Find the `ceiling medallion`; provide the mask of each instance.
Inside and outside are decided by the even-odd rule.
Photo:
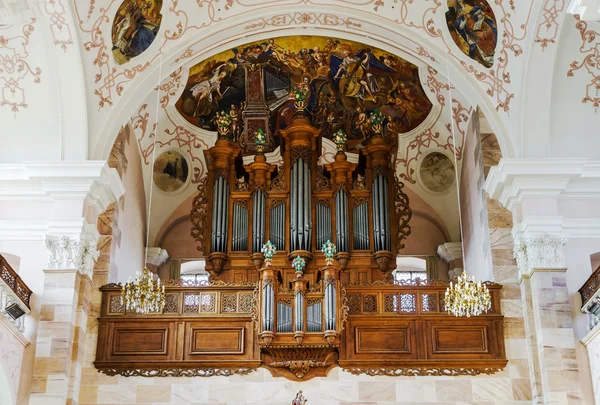
[[[451,282],[445,293],[445,306],[448,311],[457,317],[467,317],[480,315],[481,313],[486,312],[491,308],[491,300],[490,293],[486,285],[479,282],[475,283],[474,277],[469,278],[467,273],[463,272],[458,278],[455,284]]]
[[[153,275],[148,268],[144,268],[141,273],[136,272],[136,278],[133,280],[130,279],[122,288],[122,294],[123,302],[127,312],[132,312],[140,314],[144,314],[162,312],[165,301],[165,286],[160,284],[160,279],[154,280]]]

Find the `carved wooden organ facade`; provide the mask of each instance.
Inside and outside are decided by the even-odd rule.
[[[100,320],[96,367],[109,374],[136,375],[226,375],[250,372],[261,365],[275,374],[299,381],[324,374],[336,365],[355,373],[398,375],[445,375],[491,373],[506,366],[498,285],[491,285],[493,308],[487,315],[458,320],[445,312],[443,302],[445,283],[432,281],[416,285],[399,285],[391,275],[405,238],[410,234],[410,206],[401,184],[395,177],[393,166],[394,146],[384,134],[373,134],[351,160],[343,150],[325,160],[322,154],[324,141],[307,114],[296,113],[285,128],[271,132],[264,97],[264,70],[249,70],[247,84],[259,86],[258,93],[249,90],[244,118],[245,134],[237,141],[221,135],[214,146],[205,152],[209,173],[200,183],[191,214],[192,235],[207,263],[209,283],[188,285],[181,280],[166,282],[166,304],[162,312],[143,316],[125,313],[117,284],[103,287],[103,305]],[[330,239],[338,248],[334,262],[327,263],[320,247]],[[266,153],[253,143],[251,133],[263,128],[267,136]],[[266,263],[261,248],[269,239],[278,250],[271,263]],[[290,263],[298,256],[307,262],[302,271],[296,271]]]

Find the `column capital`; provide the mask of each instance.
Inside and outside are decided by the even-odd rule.
[[[567,242],[567,236],[559,234],[534,234],[528,235],[524,233],[519,233],[514,239],[515,248],[514,253],[521,278],[527,278],[537,271],[551,271],[562,272],[566,271],[566,264],[564,254],[564,247]]]
[[[521,204],[528,198],[587,198],[600,199],[600,161],[594,161],[586,159],[509,159],[503,158],[497,166],[491,168],[485,183],[485,189],[493,199],[497,199],[507,208],[512,211],[517,205]]]

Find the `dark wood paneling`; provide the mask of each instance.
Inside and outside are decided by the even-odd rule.
[[[131,322],[115,322],[104,325],[109,332],[106,344],[111,348],[106,360],[118,360],[118,361],[143,359],[148,360],[171,360],[175,359],[176,330],[177,326],[175,322],[166,322],[162,320],[157,320],[151,323],[140,321]],[[100,354],[106,354],[105,351]]]
[[[113,355],[134,354],[165,354],[167,349],[167,343],[168,329],[142,329],[116,328],[115,331]]]
[[[497,334],[495,323],[495,319],[472,318],[468,319],[461,319],[460,322],[453,322],[447,319],[441,320],[431,320],[426,322],[425,326],[428,343],[427,357],[433,359],[487,359],[502,358],[503,356],[499,349],[503,346],[504,340],[503,336]]]
[[[244,354],[244,327],[234,328],[212,327],[192,327],[190,330],[191,335],[190,342],[191,340],[190,355],[201,354]]]
[[[410,334],[409,326],[401,326],[399,327],[355,327],[356,351],[357,354],[385,353],[411,353]]]
[[[434,343],[433,354],[450,353],[489,353],[487,331],[487,326],[475,326],[471,328],[458,326],[432,326],[432,342]]]
[[[371,319],[365,318],[353,320],[349,320],[346,335],[344,359],[368,360],[379,359],[383,360],[398,359],[409,359],[416,358],[417,354],[414,350],[417,344],[415,322],[397,319],[393,320],[389,319],[380,319],[376,322],[373,318],[378,318],[375,314]]]

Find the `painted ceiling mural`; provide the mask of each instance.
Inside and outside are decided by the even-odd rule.
[[[169,198],[169,204],[182,203],[196,191],[198,185],[207,175],[207,163],[203,152],[215,144],[216,133],[196,130],[192,125],[182,122],[181,114],[176,107],[182,93],[189,85],[185,68],[179,68],[174,72],[153,92],[148,95],[141,106],[130,119],[129,124],[138,144],[145,172],[156,174],[153,165],[154,159],[164,153],[176,150],[184,157],[188,164],[188,179],[176,175],[173,184],[181,182],[185,183],[181,188],[168,194],[153,192],[153,198]],[[398,178],[436,210],[440,212],[453,209],[456,198],[450,191],[452,187],[441,193],[430,193],[419,179],[420,162],[434,151],[442,152],[448,156],[453,156],[460,171],[465,134],[474,109],[462,93],[456,90],[451,91],[443,75],[432,68],[427,68],[422,81],[425,92],[435,105],[426,121],[416,131],[398,136],[394,161]],[[153,225],[150,230],[151,240],[155,237],[161,226],[171,213],[167,210],[153,213]],[[323,143],[321,164],[332,163],[335,155],[335,147],[330,151]],[[447,225],[451,232],[458,231],[458,216],[447,219]],[[356,153],[358,141],[354,141],[355,147],[350,150],[351,142],[348,143],[349,153]],[[161,173],[171,176],[175,171],[169,169],[167,174],[161,167]],[[146,185],[147,198],[149,198],[150,189],[148,181]],[[156,96],[161,100],[156,107]]]
[[[207,130],[216,130],[214,119],[216,112],[243,109],[246,98],[246,73],[256,65],[264,66],[263,84],[266,101],[271,113],[271,130],[282,129],[287,125],[293,111],[292,89],[302,82],[310,85],[310,93],[307,110],[316,126],[323,128],[325,134],[332,133],[342,127],[351,139],[364,139],[368,114],[378,108],[396,127],[398,132],[405,133],[419,126],[431,111],[432,105],[421,86],[417,66],[399,57],[356,42],[316,36],[296,36],[269,39],[237,47],[221,53],[190,68],[190,75],[184,91],[176,105],[179,112],[192,124]]]
[[[161,24],[162,18],[160,12],[162,5],[162,0],[125,0],[118,9],[113,23],[112,32],[112,52],[117,64],[122,64],[143,53],[152,43],[156,37]]]
[[[446,20],[451,36],[456,44],[464,54],[477,61],[487,68],[491,68],[494,62],[494,58],[497,41],[497,29],[496,20],[492,9],[486,0],[448,0],[448,5],[449,9],[446,13]]]

